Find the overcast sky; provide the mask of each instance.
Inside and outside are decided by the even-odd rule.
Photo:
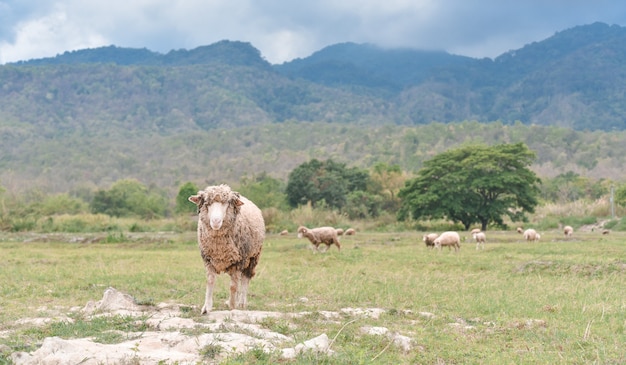
[[[123,47],[143,48],[162,53],[175,49],[190,49],[224,40],[250,42],[270,63],[280,63],[309,55],[329,45],[345,42],[370,43],[386,47],[406,47],[442,51],[474,57],[495,57],[503,53],[549,37],[555,33],[575,26],[601,22],[626,26],[626,0],[303,0],[0,0],[0,64],[33,58],[52,57],[66,51],[112,45]]]

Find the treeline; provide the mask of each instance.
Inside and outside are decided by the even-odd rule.
[[[286,182],[288,174],[299,165],[314,158],[321,160],[331,159],[355,167],[369,170],[378,163],[397,165],[407,174],[412,175],[423,166],[423,162],[444,151],[464,144],[483,143],[488,145],[523,142],[538,155],[531,168],[543,179],[571,172],[592,180],[626,181],[626,132],[583,132],[559,127],[529,126],[521,124],[507,125],[498,122],[486,123],[468,121],[455,124],[434,123],[415,127],[388,125],[380,126],[348,125],[337,123],[312,123],[288,122],[241,128],[183,132],[173,135],[128,130],[112,125],[102,129],[72,131],[59,138],[47,138],[15,126],[6,127],[0,158],[0,183],[8,192],[17,194],[39,189],[50,194],[88,190],[108,189],[118,180],[135,179],[143,184],[165,190],[171,200],[182,182],[192,181],[199,185],[210,185],[219,183],[238,184],[242,178],[264,174]]]
[[[350,220],[381,219],[386,222],[395,222],[401,203],[398,193],[414,176],[406,173],[396,164],[377,163],[368,169],[362,169],[329,159],[324,161],[313,159],[298,166],[290,172],[287,180],[278,179],[264,173],[242,178],[233,188],[252,200],[264,211],[269,229],[280,229],[278,220],[293,211],[307,205],[314,209],[333,212]],[[135,179],[124,179],[114,182],[109,188],[93,190],[80,189],[65,193],[51,194],[38,190],[17,194],[0,187],[0,230],[11,231],[47,230],[54,231],[74,231],[93,230],[94,226],[79,219],[65,219],[65,225],[54,224],[56,217],[86,214],[120,218],[130,218],[147,221],[158,219],[194,215],[196,207],[186,199],[205,186],[192,182],[181,183],[174,198],[169,197],[167,191],[153,185],[147,186]],[[539,185],[539,204],[555,203],[564,205],[574,201],[593,201],[607,197],[614,187],[616,202],[621,205],[626,205],[626,184],[620,184],[608,179],[590,179],[570,171],[552,178],[543,178]],[[105,231],[119,228],[110,226],[109,220],[103,219],[95,229]]]

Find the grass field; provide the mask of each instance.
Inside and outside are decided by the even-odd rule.
[[[302,356],[289,363],[370,364],[626,364],[626,233],[615,232],[604,236],[596,232],[576,232],[573,238],[565,239],[559,231],[543,232],[540,243],[525,243],[517,232],[488,232],[486,249],[477,251],[472,241],[463,242],[459,254],[445,248],[440,252],[427,249],[421,240],[423,232],[374,233],[360,232],[355,236],[342,238],[342,251],[332,247],[325,253],[313,253],[307,241],[291,236],[267,236],[256,277],[250,283],[249,309],[286,312],[312,312],[289,323],[278,320],[266,320],[262,325],[304,341],[325,332],[333,340],[332,347],[336,354],[331,358]],[[41,316],[48,312],[62,311],[100,299],[106,287],[114,287],[133,296],[140,303],[176,302],[193,308],[192,315],[198,316],[204,293],[204,271],[193,232],[179,234],[122,235],[92,243],[77,243],[80,239],[62,235],[5,235],[0,238],[0,330],[10,334],[0,336],[0,345],[5,345],[0,364],[8,361],[7,352],[33,348],[46,336],[51,335],[51,327],[36,329],[15,323],[20,318]],[[317,315],[321,311],[337,311],[345,307],[386,309],[381,318],[331,322]],[[361,334],[358,329],[363,325],[384,327],[413,339],[415,347],[405,354],[385,337]],[[254,352],[227,359],[225,364],[284,363],[276,354],[261,354]],[[216,285],[215,304],[222,311],[228,295],[228,277],[221,274]],[[77,328],[63,336],[84,336]]]

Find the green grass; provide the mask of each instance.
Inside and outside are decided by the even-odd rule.
[[[626,281],[626,233],[614,232],[606,236],[595,233],[576,232],[573,238],[565,240],[557,230],[542,233],[542,242],[526,244],[516,232],[487,232],[487,248],[476,251],[473,242],[464,242],[458,255],[445,249],[440,252],[427,249],[421,241],[423,232],[359,233],[355,236],[342,238],[342,252],[333,247],[324,254],[314,254],[306,241],[290,236],[268,235],[255,279],[250,284],[249,309],[288,312],[308,311],[309,315],[293,319],[265,319],[261,325],[289,336],[300,342],[325,333],[330,337],[336,355],[331,358],[306,353],[290,363],[353,364],[437,364],[557,364],[626,363],[626,299],[624,288]],[[15,335],[0,338],[0,342],[15,351],[31,350],[44,336],[84,337],[130,326],[125,318],[111,319],[102,323],[86,323],[80,318],[71,325],[54,323],[39,329],[14,324],[18,318],[52,315],[100,298],[109,285],[133,296],[142,303],[176,302],[191,308],[189,316],[198,316],[204,293],[204,271],[192,231],[164,237],[155,232],[138,237],[126,232],[115,240],[102,240],[92,244],[60,242],[60,236],[50,242],[24,241],[26,236],[5,236],[0,243],[3,258],[0,262],[0,330],[12,330]],[[405,354],[385,337],[362,334],[359,329],[366,326],[382,326],[414,339],[414,350]],[[357,319],[347,316],[330,322],[319,311],[339,311],[345,308],[383,308],[387,311],[378,319]],[[279,354],[265,354],[261,349],[227,359],[224,364],[280,363]],[[217,310],[223,310],[228,293],[228,276],[220,275],[214,296]],[[217,349],[205,348],[206,357],[211,358]],[[116,337],[103,337],[102,342],[115,342]],[[433,313],[433,318],[419,312]]]

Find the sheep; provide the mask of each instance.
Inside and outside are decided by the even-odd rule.
[[[524,233],[522,232],[524,232],[522,227],[517,227],[517,230],[516,228],[517,233],[522,234]]]
[[[524,231],[523,236],[526,241],[539,241],[540,237],[540,234],[538,233],[533,229],[528,229]]]
[[[259,260],[265,236],[265,223],[260,209],[252,202],[231,189],[228,185],[223,184],[215,186],[209,186],[195,195],[189,196],[189,200],[198,206],[198,219],[197,234],[200,251],[206,271],[207,282],[206,286],[205,301],[200,314],[208,314],[212,310],[213,304],[212,294],[217,275],[226,272],[230,277],[230,296],[228,302],[230,310],[237,308],[245,309],[247,305],[247,293],[250,279],[255,275],[255,269]]]
[[[355,235],[356,231],[352,228],[347,229],[344,233],[344,235]]]
[[[601,232],[603,236],[604,235],[608,235],[610,232],[610,230],[606,229],[605,229]]]
[[[431,233],[423,236],[423,240],[425,243],[427,247],[432,248],[434,247],[434,240],[440,236],[436,233]]]
[[[327,245],[327,250],[334,243],[337,247],[339,251],[341,248],[336,229],[332,227],[321,227],[310,229],[304,226],[300,226],[297,231],[298,232],[297,237],[300,238],[305,237],[315,246],[315,250],[319,252],[319,245],[323,243]]]
[[[338,236],[340,236],[344,234],[344,230],[340,228],[337,228],[336,231]]]
[[[564,229],[564,233],[565,237],[571,237],[573,233],[573,227],[569,226],[565,226]]]
[[[450,250],[452,246],[455,248],[455,252],[460,250],[460,235],[456,232],[451,231],[447,231],[442,233],[439,237],[434,240],[434,247],[441,250],[442,246],[448,246]]]
[[[484,232],[477,232],[473,234],[473,237],[476,242],[476,250],[478,250],[480,246],[480,248],[484,249],[484,245],[486,242],[486,236]]]
[[[283,236],[288,235],[288,230],[284,230],[280,232],[279,235]]]
[[[472,230],[471,229],[470,233],[473,237],[474,235],[475,234],[481,232],[481,229],[477,228],[476,228]]]

